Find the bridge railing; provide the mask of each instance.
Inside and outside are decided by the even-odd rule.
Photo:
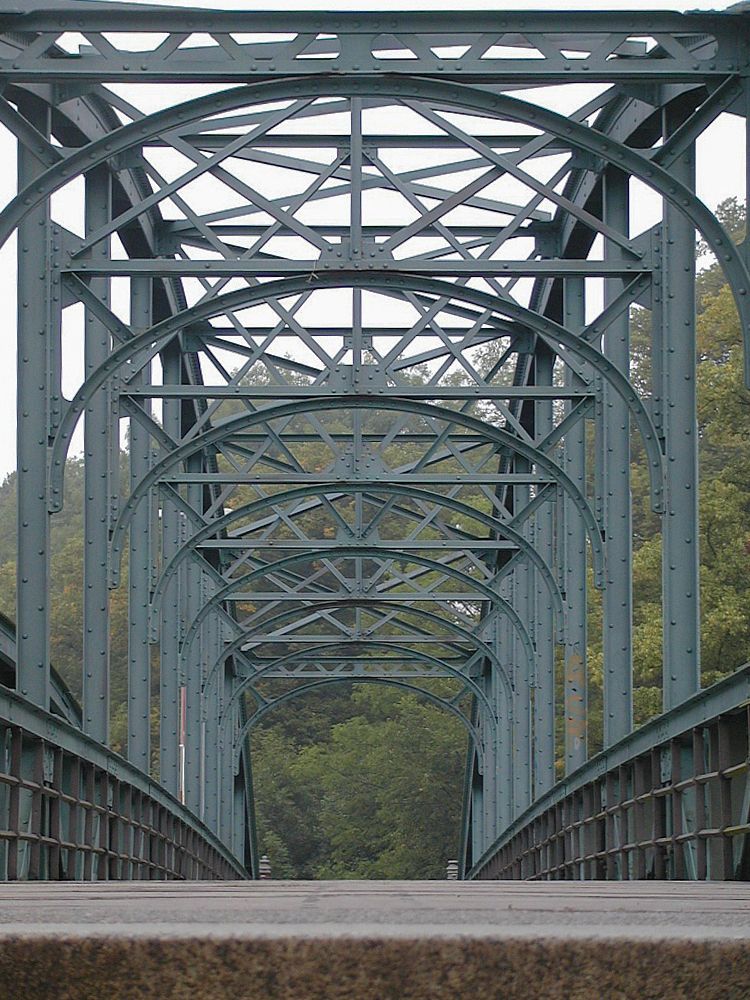
[[[749,743],[750,721],[750,666],[745,667],[649,723],[614,746],[603,751],[544,795],[517,819],[467,873],[466,878],[493,879],[673,879],[724,880],[750,877],[750,782]]]
[[[246,869],[196,816],[146,775],[60,718],[35,707],[14,692],[0,689],[0,879],[98,880],[111,879],[247,879]]]

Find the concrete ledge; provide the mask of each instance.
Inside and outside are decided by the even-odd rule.
[[[152,1000],[494,1000],[748,1000],[750,990],[750,886],[734,884],[638,883],[267,883],[33,884],[0,886],[0,1000]]]
[[[228,941],[187,939],[166,941],[57,939],[37,938],[33,940],[5,940],[0,947],[0,999],[5,1000],[158,1000],[357,1000],[580,1000],[747,1000],[750,988],[750,947],[746,944],[704,944],[609,941],[513,941],[425,939],[332,939]]]

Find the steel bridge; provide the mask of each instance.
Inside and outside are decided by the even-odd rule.
[[[263,13],[168,8],[89,0],[6,0],[0,13],[0,121],[18,143],[18,190],[0,212],[0,242],[17,239],[17,449],[18,537],[16,626],[3,625],[0,701],[0,878],[257,878],[249,734],[258,720],[323,686],[353,681],[405,687],[457,716],[469,734],[460,866],[464,878],[738,878],[749,874],[748,668],[700,690],[695,298],[695,233],[719,261],[740,315],[750,379],[750,240],[737,245],[695,193],[695,142],[723,114],[745,119],[750,111],[750,22],[742,4],[722,14],[649,12]],[[633,728],[631,434],[645,463],[649,504],[663,519],[663,715]],[[63,506],[66,460],[82,449],[85,463],[82,696],[80,709],[50,665],[50,525]],[[588,759],[587,618],[591,587],[602,590],[604,749]],[[640,394],[630,380],[629,316],[634,305],[650,312],[651,386]],[[109,750],[110,670],[128,667],[128,754]],[[128,664],[110,664],[110,591],[128,588]],[[159,748],[151,748],[152,699],[158,688]],[[643,200],[655,207],[652,221],[638,221]],[[130,477],[119,476],[126,433]],[[556,742],[556,701],[565,718]]]

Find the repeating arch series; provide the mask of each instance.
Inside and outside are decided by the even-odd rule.
[[[512,66],[462,74],[451,58],[411,76],[399,66],[311,73],[274,42],[286,74],[229,86],[217,75],[214,92],[149,113],[101,83],[54,89],[49,106],[30,90],[18,51],[0,113],[27,153],[18,192],[0,212],[0,248],[18,231],[25,253],[37,221],[51,249],[44,274],[46,340],[44,455],[21,463],[50,517],[62,510],[66,463],[81,425],[103,438],[95,473],[110,492],[86,562],[86,587],[120,587],[127,555],[130,589],[139,532],[145,548],[129,620],[131,647],[139,627],[159,648],[162,781],[249,856],[258,850],[249,814],[237,820],[221,795],[249,775],[249,734],[271,712],[327,684],[382,683],[408,690],[456,716],[472,738],[460,860],[464,868],[554,783],[556,755],[569,773],[585,761],[587,578],[603,591],[605,631],[618,604],[629,615],[629,432],[636,429],[645,452],[650,507],[665,518],[665,558],[694,573],[692,549],[685,555],[667,527],[680,489],[695,489],[687,459],[674,460],[692,426],[688,400],[678,416],[658,410],[691,349],[693,259],[684,248],[697,230],[721,266],[739,314],[750,386],[750,276],[746,255],[693,190],[694,140],[721,112],[746,103],[746,82],[715,37],[719,57],[685,62],[669,93],[655,86],[657,63],[707,45],[695,31],[661,50],[667,27],[619,81],[624,59],[600,26],[594,32],[611,56],[590,78],[602,91],[567,117],[544,87],[584,79],[584,67],[561,62],[560,76],[516,77]],[[62,398],[61,330],[66,307],[81,304],[101,349],[85,349],[85,377],[69,399]],[[632,627],[627,621],[614,678],[605,682],[605,746],[632,727]],[[629,377],[628,314],[634,302],[651,308],[654,402],[640,397]],[[273,689],[274,671],[328,654],[342,664],[356,647],[372,665],[314,679],[289,671],[289,687]],[[51,224],[51,199],[80,177],[86,188],[82,237]],[[20,598],[19,676],[35,677],[40,647],[29,639],[50,608]],[[662,222],[633,239],[628,220],[630,178],[663,200]],[[142,443],[124,500],[119,496],[120,421],[127,419]],[[665,685],[665,707],[689,695],[700,661],[681,633],[665,637],[665,650],[686,646],[693,678]],[[110,661],[102,640],[109,619],[84,644],[84,677]],[[684,600],[664,591],[671,624],[697,618],[697,582]],[[189,186],[210,181],[231,191],[234,202],[213,212]],[[150,729],[130,711],[130,750],[149,760]],[[301,180],[279,196],[251,178],[259,168]],[[24,301],[18,343],[33,339],[41,308]],[[425,671],[417,681],[391,677],[376,656]],[[382,109],[420,124],[412,136],[385,129]],[[132,314],[113,301],[112,277],[127,277]],[[140,705],[150,696],[150,654],[140,652]],[[384,150],[410,148],[425,161],[391,165]],[[220,754],[210,795],[197,743],[202,754]],[[84,690],[84,725],[101,738],[109,725],[102,714],[95,728]],[[350,311],[322,318],[314,303],[344,301]],[[0,73],[24,34],[0,41]],[[585,301],[588,278],[602,282],[602,304]],[[110,59],[114,44],[103,43],[77,60]],[[62,74],[75,71],[59,39],[53,48]],[[19,389],[19,414],[28,414],[35,382]],[[382,218],[372,219],[370,195],[381,187]],[[565,747],[555,746],[555,716],[564,717]],[[559,158],[554,171],[528,168],[541,157]],[[36,540],[18,560],[24,584]],[[194,77],[175,69],[175,81],[202,81],[198,57]],[[550,73],[550,37],[537,59]],[[520,78],[537,98],[512,96]],[[158,49],[142,57],[146,82],[151,71]],[[118,262],[109,244],[117,234],[126,255]],[[517,238],[525,258],[501,256]],[[462,666],[446,654],[452,643],[467,660]],[[183,732],[185,765],[178,763],[177,731]],[[564,706],[554,706],[561,669]],[[401,464],[384,456],[401,448]]]

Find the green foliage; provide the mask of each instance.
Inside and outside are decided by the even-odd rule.
[[[700,486],[699,499],[701,556],[701,648],[702,684],[706,686],[750,660],[750,419],[750,393],[744,387],[741,328],[734,302],[718,263],[711,262],[699,272],[696,285],[697,321],[697,376]],[[662,711],[661,522],[650,509],[647,468],[641,437],[634,432],[631,438],[631,480],[633,504],[633,707],[636,727]],[[589,753],[601,748],[602,724],[602,687],[601,594],[593,588],[593,577],[589,575],[588,642]],[[641,395],[648,398],[652,393],[651,312],[638,306],[631,311],[630,338],[631,348],[630,379]],[[719,205],[717,214],[735,243],[746,236],[745,209],[734,198]],[[564,774],[562,659],[557,670],[557,718],[558,776]],[[590,427],[587,438],[587,461],[590,478],[594,467],[594,436]],[[708,247],[698,244],[698,257],[704,259]]]
[[[750,659],[750,393],[744,388],[741,327],[733,298],[717,263],[700,271],[697,282],[697,376],[700,490],[699,497],[701,569],[701,647],[702,683],[706,686]],[[634,712],[637,725],[661,711],[661,541],[658,521],[646,512],[646,482],[642,464],[633,470],[634,507]],[[644,310],[636,310],[631,334],[635,347],[632,374],[641,392],[650,392],[650,315]],[[745,236],[745,209],[734,198],[720,204],[716,213],[736,243]],[[640,448],[634,439],[634,454]],[[707,249],[699,245],[699,255]]]
[[[698,312],[702,310],[705,299],[717,294],[725,285],[724,275],[718,263],[710,252],[708,246],[704,241],[700,240],[697,244],[696,251],[698,258],[703,259],[708,253],[710,262],[707,266],[701,268],[697,278],[696,293]],[[735,244],[739,244],[744,240],[746,232],[746,215],[745,206],[739,202],[735,196],[725,200],[718,205],[715,211],[716,216],[725,228]]]
[[[82,459],[70,459],[66,467],[64,507],[51,521],[51,568],[50,593],[51,661],[75,696],[80,699],[83,615],[82,602],[84,489]],[[0,611],[15,620],[16,592],[15,540],[16,536],[16,473],[11,473],[0,488],[0,556],[5,559],[0,565]],[[123,587],[110,594],[111,635],[111,717],[116,720],[127,695],[127,587]],[[126,459],[124,455],[121,467],[121,482],[125,481]],[[127,554],[122,568],[127,579]]]
[[[444,878],[447,859],[455,858],[467,732],[455,718],[411,694],[372,685],[354,689],[342,699],[337,711],[348,705],[350,717],[331,726],[328,739],[313,743],[297,742],[289,732],[289,722],[258,730],[252,744],[260,849],[269,856],[275,877],[312,878]]]

